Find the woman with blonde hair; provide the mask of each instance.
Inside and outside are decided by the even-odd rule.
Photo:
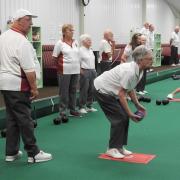
[[[80,116],[80,114],[76,109],[76,92],[77,86],[79,79],[80,70],[79,53],[79,46],[77,41],[73,39],[74,32],[74,28],[72,24],[64,24],[62,27],[62,32],[63,36],[55,45],[53,52],[53,58],[57,63],[57,70],[59,86],[59,93],[60,99],[59,112],[59,116],[58,118],[63,121],[67,121],[68,119],[67,114],[68,114],[67,110],[69,109],[69,111],[70,115],[75,116]]]

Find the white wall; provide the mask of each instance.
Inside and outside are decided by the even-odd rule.
[[[92,36],[94,44],[94,49],[98,49],[100,40],[101,40],[103,35],[103,31],[108,28],[112,29],[115,35],[115,38],[116,42],[121,43],[126,43],[129,41],[130,33],[130,29],[138,27],[140,27],[142,23],[142,0],[91,0],[89,5],[85,8],[85,32],[89,33]]]
[[[157,32],[161,33],[162,37],[162,43],[169,43],[170,37],[170,35],[173,30],[175,26],[176,19],[174,16],[174,15],[169,7],[165,1],[161,0],[147,0],[146,12],[147,14],[147,21],[154,24],[156,28],[156,32]]]
[[[164,0],[146,0],[146,8],[144,11],[142,8],[142,0],[91,0],[89,5],[85,9],[85,31],[92,35],[94,43],[94,49],[98,49],[99,42],[102,37],[103,31],[107,28],[111,28],[115,34],[115,38],[118,43],[129,43],[130,28],[135,30],[141,28],[144,22],[142,22],[144,18],[142,16],[143,13],[146,12],[146,20],[149,22],[154,24],[156,28],[156,32],[161,33],[162,35],[162,43],[169,43],[170,34],[174,27],[176,19],[173,14],[171,10]]]
[[[60,26],[65,23],[70,23],[74,24],[75,28],[75,37],[76,39],[79,35],[79,0],[0,0],[0,16],[1,18],[0,23],[0,27],[4,31],[6,28],[6,23],[8,19],[12,17],[14,13],[17,9],[22,8],[26,9],[32,12],[37,15],[38,15],[38,18],[33,20],[34,25],[38,25],[42,27],[42,40],[43,44],[53,44],[59,39],[60,33]]]
[[[115,38],[116,42],[121,43],[128,43],[131,29],[141,28],[143,23],[142,20],[142,11],[143,13],[142,4],[142,0],[91,0],[89,5],[85,9],[84,26],[85,32],[90,34],[93,39],[93,48],[98,51],[99,43],[103,35],[103,31],[107,28],[111,28],[115,34]],[[80,9],[79,4],[81,0],[0,0],[0,29],[5,30],[7,21],[13,14],[16,10],[20,8],[24,8],[29,10],[38,15],[38,18],[34,20],[34,25],[40,25],[42,28],[42,40],[43,44],[53,44],[59,39],[60,33],[60,26],[64,23],[71,23],[75,25],[75,38],[79,39],[78,38],[79,34],[79,23]],[[166,3],[162,0],[147,0],[146,15],[146,20],[156,25],[156,31],[162,34],[162,42],[165,43],[169,42],[170,33],[173,29],[175,25],[175,18],[172,12]]]

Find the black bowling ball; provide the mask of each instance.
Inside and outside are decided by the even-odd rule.
[[[68,123],[69,120],[67,116],[65,116],[61,118],[63,124],[64,123]]]
[[[61,124],[61,119],[62,118],[58,117],[54,119],[53,118],[53,122],[56,126],[57,125]]]
[[[144,97],[143,101],[144,99],[144,102],[150,103],[151,102],[151,98],[147,97]]]
[[[140,101],[150,103],[151,102],[151,98],[147,97],[141,96],[137,99]]]
[[[163,100],[162,103],[164,105],[165,105],[169,104],[169,100],[165,99],[167,100]]]
[[[156,105],[161,105],[162,101],[160,100],[156,100]]]

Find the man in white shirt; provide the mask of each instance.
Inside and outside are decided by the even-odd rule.
[[[39,150],[39,148],[36,144],[36,139],[34,133],[33,121],[31,117],[31,100],[35,99],[38,95],[38,92],[36,82],[36,75],[37,57],[35,60],[35,53],[31,43],[27,40],[26,36],[28,33],[32,24],[32,17],[38,17],[33,15],[28,11],[23,9],[19,9],[14,16],[14,21],[10,29],[4,33],[0,37],[0,89],[4,97],[6,108],[7,119],[6,123],[7,127],[6,142],[6,159],[4,160],[11,162],[21,157],[22,153],[19,149],[20,147],[20,137],[21,135],[24,144],[24,148],[27,152],[28,156],[28,162],[30,163],[47,161],[52,159],[52,155]]]
[[[94,80],[95,96],[100,106],[107,118],[110,122],[111,126],[110,133],[109,148],[106,153],[108,155],[114,158],[123,158],[127,155],[133,154],[132,152],[125,149],[123,145],[127,145],[128,130],[129,124],[129,118],[136,122],[137,122],[140,117],[132,112],[128,105],[126,98],[127,93],[129,95],[137,110],[141,110],[145,115],[146,111],[145,108],[140,104],[136,96],[134,89],[141,78],[144,70],[152,66],[152,51],[148,49],[143,45],[139,45],[141,46],[136,47],[132,55],[135,60],[129,63],[125,63],[121,64],[110,70],[105,72],[99,76]]]
[[[147,22],[145,22],[143,27],[140,29],[140,33],[146,36],[148,36],[149,32],[149,23]]]
[[[151,24],[149,25],[149,29],[148,42],[148,49],[149,47],[152,51],[154,47],[154,34],[155,28],[153,24]]]
[[[173,66],[175,66],[179,63],[178,52],[179,43],[180,43],[179,35],[178,35],[180,27],[178,26],[177,25],[171,35],[170,43],[171,47],[171,63],[169,63]]]
[[[103,72],[108,70],[111,69],[112,59],[114,52],[115,46],[115,42],[113,36],[113,34],[111,30],[107,29],[108,30],[104,31],[104,39],[101,41],[100,46],[100,61],[101,73],[103,73]]]
[[[148,48],[149,42],[149,32],[150,34],[149,28],[150,24],[147,22],[145,22],[143,27],[140,31],[140,33],[146,37],[146,45]]]
[[[136,90],[137,94],[142,95],[146,94],[147,92],[146,90],[145,92],[146,79],[147,69],[146,69],[144,70],[143,71],[143,75],[141,79],[138,83],[136,87]],[[145,35],[141,35],[141,45],[145,45],[149,50],[149,47],[147,45],[147,37]]]

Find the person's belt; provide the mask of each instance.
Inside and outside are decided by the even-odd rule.
[[[112,62],[112,60],[101,60],[101,62]]]
[[[96,70],[94,69],[90,69],[80,68],[83,70]]]

